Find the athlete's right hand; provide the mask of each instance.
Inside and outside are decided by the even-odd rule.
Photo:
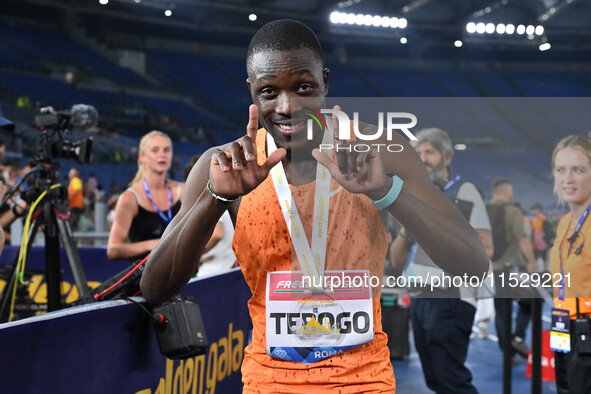
[[[224,150],[219,150],[212,155],[210,169],[210,187],[213,193],[222,197],[230,199],[235,199],[250,192],[260,184],[268,175],[271,169],[285,157],[287,151],[281,147],[270,155],[262,165],[258,165],[257,161],[256,136],[258,128],[258,108],[254,104],[249,107],[249,118],[245,136],[227,145]]]

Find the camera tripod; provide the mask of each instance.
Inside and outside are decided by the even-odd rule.
[[[34,211],[31,217],[31,230],[26,235],[29,240],[33,240],[40,226],[43,225],[43,231],[45,239],[45,268],[47,288],[47,311],[53,311],[62,308],[61,290],[60,240],[66,253],[75,283],[81,296],[86,295],[89,291],[84,271],[69,222],[70,213],[68,207],[68,192],[66,187],[62,185],[57,186],[58,172],[55,166],[46,163],[37,166],[40,176],[36,179],[35,186],[28,190],[26,200],[33,202],[31,206]],[[14,286],[18,286],[18,264],[14,264],[10,280],[3,290],[0,307],[0,322],[5,322],[9,320],[10,312],[10,303],[14,290]],[[30,249],[30,242],[26,243],[27,254]]]

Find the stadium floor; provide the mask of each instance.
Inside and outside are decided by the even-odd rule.
[[[502,353],[496,341],[496,334],[493,321],[488,324],[490,339],[479,339],[477,336],[471,340],[467,362],[467,366],[473,374],[473,383],[480,394],[502,394]],[[417,394],[430,394],[434,393],[426,385],[424,379],[418,354],[414,348],[414,342],[411,331],[410,341],[411,345],[411,352],[407,361],[392,361],[397,385],[397,393],[404,394],[408,393]],[[527,365],[526,359],[519,358],[521,362],[512,368],[512,393],[531,393],[531,379],[525,376]],[[555,382],[542,382],[542,393],[557,393]],[[544,305],[543,312],[543,329],[549,329],[549,317],[550,310],[548,306]],[[526,341],[530,344],[531,324],[528,329]],[[472,331],[476,332],[478,327],[474,326]],[[514,318],[516,312],[514,307]]]

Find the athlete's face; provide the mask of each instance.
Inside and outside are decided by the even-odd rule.
[[[425,165],[432,181],[438,181],[447,178],[447,172],[446,167],[450,161],[448,158],[444,158],[440,151],[435,148],[431,143],[426,141],[419,144],[415,148],[417,153]]]
[[[323,69],[321,63],[308,48],[286,51],[262,51],[254,54],[250,64],[249,76],[247,82],[254,102],[259,110],[259,119],[266,130],[270,132],[279,147],[290,149],[309,145],[318,147],[318,142],[307,141],[307,117],[302,113],[300,104],[296,104],[291,100],[299,98],[306,98],[306,106],[318,110],[324,107],[328,87],[329,69]]]
[[[567,147],[558,151],[555,157],[553,172],[555,183],[555,190],[561,197],[567,203],[585,207],[591,203],[591,160],[580,150]]]

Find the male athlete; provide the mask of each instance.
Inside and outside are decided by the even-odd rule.
[[[358,300],[340,299],[323,286],[307,288],[307,299],[285,301],[289,308],[300,308],[301,321],[271,311],[278,303],[268,288],[282,272],[301,272],[319,275],[335,272],[355,276],[362,270],[381,278],[387,247],[387,237],[378,215],[380,209],[387,210],[399,220],[438,265],[451,274],[481,275],[488,269],[488,261],[478,236],[447,198],[435,188],[416,153],[403,137],[395,133],[393,141],[374,141],[400,144],[405,148],[399,154],[375,150],[359,153],[354,150],[355,141],[332,141],[341,147],[333,159],[317,149],[327,135],[316,130],[311,141],[307,137],[305,110],[291,99],[306,98],[308,107],[318,112],[324,107],[329,81],[329,70],[324,67],[323,53],[315,34],[306,26],[293,20],[276,20],[265,25],[252,37],[247,56],[247,82],[254,104],[250,106],[246,135],[231,143],[208,150],[195,165],[187,181],[182,208],[166,230],[158,246],[151,254],[141,282],[142,291],[147,301],[155,303],[165,301],[180,291],[198,266],[201,253],[220,216],[228,209],[235,222],[234,251],[253,296],[248,304],[253,324],[252,342],[246,349],[242,370],[245,393],[395,392],[395,382],[386,344],[387,339],[381,328],[379,290]],[[333,357],[313,359],[318,352],[308,352],[292,343],[309,341],[319,348],[323,339],[341,345],[350,340],[348,350],[326,351]],[[325,167],[329,170],[332,180],[319,176]],[[326,197],[330,201],[318,211],[319,201]],[[308,309],[309,303],[319,298],[324,300]],[[327,219],[319,221],[316,212],[326,214]],[[368,320],[359,316],[369,316],[372,326],[367,328]],[[257,131],[259,120],[263,128]]]

